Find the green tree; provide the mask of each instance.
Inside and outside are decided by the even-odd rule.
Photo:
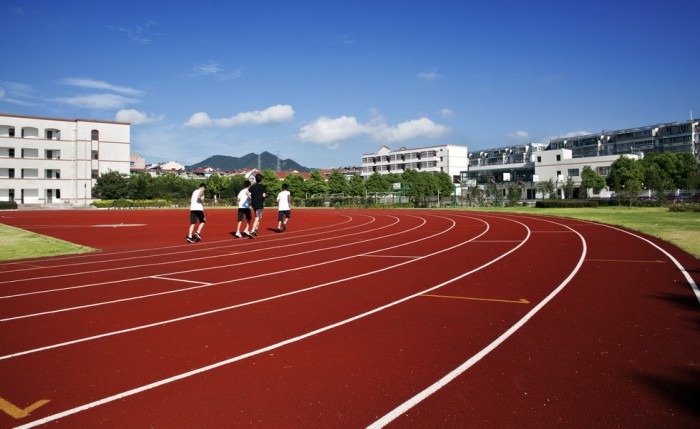
[[[304,194],[304,178],[299,174],[293,173],[286,176],[283,183],[287,184],[289,191],[293,197],[301,198]]]
[[[330,194],[346,194],[348,190],[348,182],[340,171],[336,169],[331,171],[328,180],[328,186]]]
[[[205,194],[207,198],[212,199],[217,202],[221,196],[221,192],[223,191],[225,184],[222,176],[218,174],[212,174],[203,181],[207,187]]]
[[[327,183],[323,177],[317,169],[311,172],[309,179],[304,182],[305,186],[305,190],[309,196],[314,195],[323,195],[327,194],[329,189]]]
[[[604,177],[596,173],[590,166],[587,165],[583,167],[581,174],[581,185],[582,193],[581,197],[584,198],[588,197],[588,190],[592,189],[594,194],[598,194],[601,190],[605,188],[606,183]]]
[[[508,199],[507,206],[514,206],[518,205],[522,198],[522,189],[517,183],[513,183],[507,187],[508,193],[507,197]]]
[[[389,192],[391,189],[391,185],[385,177],[378,172],[374,172],[373,174],[366,179],[365,184],[366,189],[368,193],[383,192]]]
[[[129,195],[129,180],[128,176],[117,171],[110,171],[99,176],[92,190],[93,195],[101,199],[114,199],[127,198]]]
[[[571,199],[573,198],[575,187],[575,183],[572,177],[567,175],[567,179],[564,185],[564,189],[566,197],[566,198]]]
[[[439,193],[442,196],[453,195],[455,191],[455,187],[451,176],[444,172],[438,172],[435,176]]]
[[[272,206],[275,201],[277,196],[281,190],[281,181],[274,170],[270,169],[265,169],[262,173],[263,179],[263,183],[266,187],[266,205]]]
[[[192,192],[197,188],[200,181],[194,180],[190,181],[172,173],[168,173],[160,176],[159,175],[153,183],[153,194],[155,198],[172,199],[180,199],[189,198]]]
[[[619,202],[623,196],[622,193],[633,192],[638,186],[641,190],[641,185],[643,178],[642,168],[640,163],[633,159],[621,156],[617,160],[612,163],[610,172],[606,178],[606,182],[610,188],[616,193]]]
[[[138,174],[130,176],[128,181],[129,197],[133,199],[144,200],[153,198],[154,194],[154,186],[155,178],[147,173],[143,172]]]
[[[366,194],[365,182],[359,174],[354,174],[350,179],[348,183],[348,194],[352,196],[365,196]]]

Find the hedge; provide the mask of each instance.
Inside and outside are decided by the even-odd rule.
[[[17,209],[18,207],[17,203],[14,201],[0,201],[0,210],[10,210]]]
[[[556,199],[552,200],[546,200],[536,201],[535,207],[540,208],[578,208],[591,207],[595,208],[598,207],[598,201],[592,200],[561,199]]]

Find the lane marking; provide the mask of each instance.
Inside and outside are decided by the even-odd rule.
[[[666,261],[660,260],[634,260],[614,259],[586,259],[587,262],[602,262],[625,263],[662,263],[660,264],[666,263]]]
[[[182,279],[167,277],[159,275],[155,275],[153,276],[148,277],[150,278],[171,281],[190,283],[205,286],[212,286],[215,284],[213,283],[205,282]]]
[[[19,419],[27,417],[35,410],[51,401],[49,400],[42,400],[38,401],[26,408],[22,409],[18,407],[1,397],[0,398],[0,410],[1,410],[15,419]]]
[[[289,269],[269,272],[259,275],[251,276],[215,283],[202,283],[198,286],[131,297],[59,309],[1,319],[0,323],[14,320],[65,312],[147,298],[189,291],[196,289],[270,276],[298,270],[311,268],[367,255],[375,252],[384,251],[407,245],[430,238],[424,237],[416,240],[361,254],[357,254],[330,261]],[[69,287],[44,291],[38,291],[6,296],[0,296],[0,300],[25,296],[69,290],[142,280],[156,277],[154,276],[140,277]],[[168,276],[209,270],[213,268],[219,269],[250,264],[252,262],[239,262],[231,264],[160,274],[156,276]],[[287,257],[296,256],[349,246],[350,243],[336,246],[306,251],[288,255]],[[365,241],[368,242],[408,232],[419,228],[426,223],[422,218],[422,223],[412,228],[399,232],[381,237],[375,237]],[[257,263],[278,259],[277,256],[253,261]],[[397,224],[399,219],[394,217],[398,221],[389,226]]]
[[[582,246],[581,254],[577,263],[568,276],[563,280],[561,284],[517,322],[487,346],[456,368],[431,385],[409,399],[367,427],[367,429],[378,429],[384,427],[409,410],[448,384],[481,360],[509,338],[523,326],[558,294],[565,288],[578,272],[582,266],[587,252],[587,245],[584,237],[577,231],[565,225],[544,219],[536,218],[536,220],[548,222],[563,226],[579,236]]]
[[[61,260],[61,262],[76,259],[81,260],[103,256],[111,258],[102,260],[80,262],[40,267],[45,269],[54,268],[72,267],[82,265],[91,265],[110,262],[125,261],[136,259],[157,258],[163,255],[164,251],[171,249],[182,249],[183,245],[169,246],[113,252],[105,252],[59,257],[34,259],[24,260],[23,263],[36,261],[36,262]],[[337,227],[353,220],[349,215],[347,220],[333,226],[335,231],[360,228],[375,222],[376,218],[372,216],[364,215],[360,215],[369,218],[367,222],[349,226],[342,228]],[[207,247],[203,249],[168,252],[168,255],[185,254],[189,254],[198,251],[215,249],[218,247]],[[113,258],[116,255],[126,254],[130,255],[143,252],[155,252],[149,255],[133,256],[119,259]],[[298,235],[295,237],[304,237],[322,234],[326,228],[316,228],[319,232],[303,235]],[[232,245],[231,239],[214,241],[209,243],[227,243],[223,247],[228,247]],[[8,273],[31,271],[30,269],[17,269],[13,270],[6,270],[3,272]],[[16,266],[18,262],[9,261],[2,263],[2,266]],[[53,276],[35,277],[26,279],[14,280],[21,281],[55,277]],[[90,271],[87,273],[98,272],[100,271]]]
[[[377,273],[415,262],[417,260],[409,260],[368,272],[318,285],[256,300],[167,320],[106,333],[42,347],[6,355],[0,356],[0,360],[4,360],[38,352],[61,347],[140,330],[168,324],[230,310],[242,307],[306,292]],[[359,254],[330,261],[326,261],[297,268],[284,270],[273,273],[268,273],[220,282],[212,285],[213,286],[258,278],[279,273],[283,273],[321,266],[327,264],[351,259],[366,254]],[[63,312],[78,309],[94,307],[107,303],[97,303],[68,309],[62,309],[29,315],[17,316],[0,320],[1,322],[43,315]],[[392,246],[374,251],[378,252],[400,247],[433,238],[429,237],[422,237],[413,241]],[[145,297],[157,296],[175,292],[193,290],[208,287],[200,285],[171,292],[163,292],[146,295]],[[438,254],[458,247],[469,242],[469,240],[425,256],[423,258]],[[143,297],[134,297],[107,302],[110,303],[130,301]],[[487,229],[473,239],[480,237],[488,231],[488,223],[484,222]],[[450,218],[454,225],[447,229],[443,233],[449,232],[455,226],[456,222]],[[426,223],[424,218],[423,223],[415,227],[416,229]]]
[[[395,258],[414,259],[422,257],[420,256],[400,255],[376,255],[362,254],[358,256],[381,258]]]
[[[51,415],[15,428],[17,429],[27,429],[40,425],[105,404],[187,378],[237,362],[317,335],[385,310],[457,281],[494,264],[517,250],[527,242],[531,235],[528,227],[519,221],[503,218],[521,225],[528,231],[527,235],[518,245],[487,262],[482,265],[453,278],[424,290],[368,311],[335,323],[277,343],[272,345],[221,361],[145,385]],[[488,232],[490,227],[487,222],[479,220],[486,224],[486,228],[482,233],[471,239],[422,257],[425,258],[452,250],[469,243]],[[414,262],[415,261],[407,261],[371,272],[332,282],[327,284],[338,283],[391,269]],[[453,219],[448,219],[453,222],[453,226],[442,233],[451,230],[456,223]],[[266,298],[258,301],[264,301],[270,298]],[[544,305],[541,303],[536,309]],[[320,285],[312,288],[322,287]]]
[[[479,301],[498,302],[507,303],[526,304],[530,304],[529,300],[524,299],[514,300],[492,299],[488,298],[480,298],[472,297],[454,296],[440,295],[428,294],[424,294],[420,296],[426,297],[452,299],[468,300]]]
[[[138,268],[181,264],[184,262],[193,262],[225,257],[230,255],[220,255],[218,256],[204,256],[196,258],[177,259],[177,260],[144,264],[123,266],[113,268],[85,271],[75,271],[70,273],[50,275],[5,281],[4,284],[50,279],[90,274],[127,270]],[[109,260],[74,264],[67,264],[63,266],[52,266],[51,268],[92,264],[101,263],[109,263],[134,259],[142,259],[162,256],[162,254],[155,254],[153,255]],[[336,237],[331,237],[300,243],[295,243],[284,245],[278,245],[273,248],[277,249],[296,246],[305,246],[311,243],[333,240]],[[386,215],[387,217],[394,218],[394,222],[377,228],[364,231],[365,232],[373,232],[392,227],[399,222],[398,217]],[[12,297],[43,293],[47,293],[81,287],[82,286],[33,292],[21,295],[8,296]],[[177,274],[207,270],[213,267],[207,267],[205,268],[174,272],[163,274]],[[344,244],[339,246],[332,246],[325,249],[314,250],[307,252],[301,252],[296,255],[336,248],[345,246]],[[264,251],[270,248],[261,247],[249,251],[248,253]],[[217,249],[216,247],[202,247],[199,252]],[[229,244],[221,247],[237,246],[241,246],[241,244]],[[228,267],[242,264],[232,264],[217,267]],[[343,236],[357,235],[357,232],[352,232]],[[174,252],[168,254],[192,253],[191,252]],[[365,240],[370,241],[383,238],[382,237]],[[373,217],[371,222],[367,223],[372,223],[377,219]],[[7,271],[7,272],[24,271],[26,270]],[[0,299],[9,297],[0,296]],[[318,235],[319,233],[307,235]],[[350,226],[344,229],[351,229]],[[226,242],[231,243],[231,239]]]

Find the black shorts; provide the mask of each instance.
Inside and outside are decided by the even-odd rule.
[[[281,210],[283,211],[278,211],[278,221],[283,221],[285,217],[288,219],[292,218],[291,217],[291,211],[289,210]]]
[[[238,208],[237,217],[238,222],[240,222],[245,218],[249,223],[251,220],[252,216],[249,208]]]
[[[195,224],[198,219],[200,223],[205,223],[205,216],[203,211],[199,210],[192,210],[194,211],[190,211],[190,224]]]

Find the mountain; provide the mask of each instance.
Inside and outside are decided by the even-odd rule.
[[[294,161],[287,159],[278,159],[277,156],[265,151],[260,154],[250,153],[242,157],[236,157],[221,155],[212,156],[196,164],[187,166],[188,169],[194,169],[208,167],[229,171],[234,170],[251,169],[255,168],[261,170],[269,169],[277,171],[288,171],[311,172],[310,168],[302,166]]]

